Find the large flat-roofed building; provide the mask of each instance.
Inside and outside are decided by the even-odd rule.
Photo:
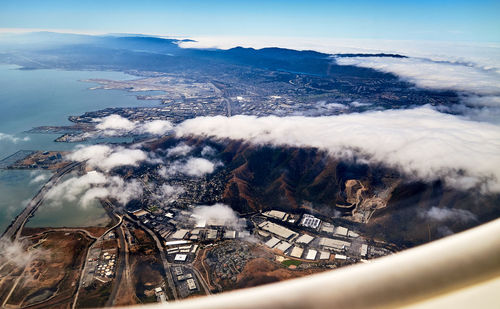
[[[208,229],[210,230],[207,230],[206,237],[207,240],[215,240],[217,237],[217,230],[212,229]]]
[[[315,238],[311,236],[306,234],[304,234],[297,238],[295,242],[301,244],[308,244]]]
[[[338,235],[343,236],[347,236],[348,234],[348,229],[344,227],[338,226],[335,229],[335,234]]]
[[[283,241],[279,243],[275,248],[283,252],[284,252],[291,247],[291,244],[287,242]]]
[[[337,239],[325,238],[324,237],[320,239],[320,241],[319,245],[329,250],[336,250],[338,251],[343,250],[349,247],[350,247],[350,243],[346,241],[338,240]]]
[[[288,240],[293,238],[297,236],[299,234],[287,228],[277,224],[267,221],[263,221],[259,226],[260,228],[278,236]]]
[[[186,261],[187,257],[187,255],[185,254],[176,254],[175,259],[174,257],[174,261],[178,262],[182,262]]]
[[[190,278],[192,279],[187,279],[187,285],[189,290],[195,290],[197,288],[194,279]]]
[[[224,239],[235,239],[236,237],[236,231],[232,230],[226,230],[224,233]]]
[[[280,241],[280,240],[274,237],[273,237],[265,243],[265,245],[271,248],[272,248],[277,245]]]
[[[350,231],[349,229],[348,236],[349,237],[355,238],[359,237],[359,234],[353,231]]]
[[[280,220],[284,220],[286,215],[288,215],[284,212],[275,210],[271,210],[271,211],[264,212],[263,215],[268,217],[273,218]]]
[[[165,242],[165,246],[175,246],[179,245],[186,244],[190,243],[190,241],[184,240],[176,240],[172,241],[169,241]]]
[[[320,251],[320,255],[319,259],[322,260],[328,260],[330,257],[330,252],[326,251]]]
[[[186,236],[189,231],[190,230],[185,229],[181,229],[179,230],[178,230],[169,237],[171,239],[182,239]]]
[[[329,233],[333,234],[334,232],[334,225],[331,224],[326,222],[322,222],[324,223],[322,224],[320,229],[322,232]]]
[[[291,257],[297,258],[301,258],[303,253],[304,249],[297,246],[294,246],[291,253],[290,254]]]
[[[367,255],[368,251],[368,245],[366,244],[362,244],[360,248],[360,254],[363,258],[364,257]]]
[[[317,251],[313,249],[309,249],[307,255],[306,254],[306,259],[311,260],[315,260],[317,253]]]
[[[150,213],[142,209],[139,210],[138,210],[132,213],[134,215],[137,217],[141,217]]]
[[[313,216],[308,214],[304,214],[303,216],[300,224],[305,227],[308,227],[313,229],[317,229],[319,226],[321,222],[321,220]]]
[[[178,276],[183,274],[182,268],[180,267],[175,267],[174,270],[175,274]]]

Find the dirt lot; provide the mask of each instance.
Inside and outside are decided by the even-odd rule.
[[[130,260],[132,279],[132,281],[139,303],[147,303],[156,302],[156,298],[154,294],[154,288],[162,286],[165,275],[161,260],[155,248],[154,241],[143,231],[139,229],[136,229],[132,231],[133,236],[137,239],[137,245],[130,248]]]
[[[85,257],[86,251],[91,241],[84,233],[76,232],[45,231],[30,237],[33,244],[31,251],[35,254],[34,258],[26,268],[15,289],[8,301],[7,305],[22,307],[30,305],[33,308],[67,308],[73,299],[73,294],[80,275],[80,270]]]

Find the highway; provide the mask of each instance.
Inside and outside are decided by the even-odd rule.
[[[174,300],[178,300],[178,296],[176,286],[173,279],[170,267],[171,266],[166,257],[163,245],[154,232],[144,225],[139,221],[133,219],[127,214],[125,214],[125,217],[139,226],[151,236],[155,242],[159,252],[166,275],[167,282],[173,294]]]
[[[50,179],[39,191],[35,197],[30,201],[26,207],[14,220],[11,224],[5,231],[2,236],[14,240],[19,239],[23,228],[25,224],[30,217],[37,209],[43,202],[48,191],[65,175],[81,165],[81,162],[73,162],[58,170]]]
[[[82,270],[81,269],[80,279],[77,284],[76,291],[72,305],[72,309],[76,308],[77,300],[78,300],[79,292],[80,289],[83,284],[84,279],[87,272],[88,262],[88,256],[91,251],[95,245],[100,243],[105,236],[106,235],[113,230],[121,225],[123,221],[123,217],[117,216],[119,219],[118,223],[111,227],[107,230],[98,238],[91,244],[87,250],[87,252]]]

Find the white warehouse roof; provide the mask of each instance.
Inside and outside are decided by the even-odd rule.
[[[304,234],[300,236],[296,241],[296,243],[308,244],[315,238],[311,236],[306,234]]]
[[[277,245],[276,248],[277,249],[283,252],[287,250],[287,249],[291,247],[291,244],[287,242],[282,241],[282,242]]]
[[[306,259],[311,260],[315,260],[317,253],[317,251],[313,249],[309,249],[308,253],[307,254]]]
[[[297,233],[287,228],[277,224],[267,221],[265,221],[259,225],[260,228],[269,232],[276,235],[286,239],[289,239],[293,237],[298,235]]]
[[[301,257],[303,253],[303,249],[299,247],[295,246],[294,246],[291,253],[290,252],[290,256],[297,258],[301,258]]]
[[[265,243],[265,245],[271,248],[272,248],[277,245],[280,241],[280,240],[274,237],[273,237]]]

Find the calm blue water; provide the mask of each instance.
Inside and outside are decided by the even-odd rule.
[[[160,102],[147,100],[137,100],[134,94],[117,90],[87,90],[97,85],[80,81],[85,79],[98,78],[117,80],[133,79],[133,76],[117,72],[42,70],[18,70],[16,66],[0,64],[0,159],[12,154],[19,150],[70,150],[74,148],[74,144],[52,142],[59,135],[53,134],[26,134],[22,132],[37,126],[50,125],[69,125],[68,116],[81,114],[85,112],[111,107],[157,106]],[[41,187],[43,182],[32,182],[38,175],[28,171],[14,171],[0,170],[0,231],[4,229]],[[44,224],[43,220],[36,220],[40,224]]]

